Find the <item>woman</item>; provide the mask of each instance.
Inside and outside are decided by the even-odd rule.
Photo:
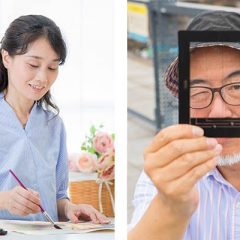
[[[108,219],[88,204],[76,205],[70,202],[67,196],[68,176],[66,142],[64,125],[58,114],[59,110],[51,99],[50,89],[58,75],[58,67],[65,62],[66,54],[66,47],[59,28],[52,20],[40,15],[29,15],[20,17],[11,23],[2,40],[0,64],[0,134],[1,138],[0,145],[0,219],[36,220],[40,221],[45,220],[41,212],[40,203],[56,222],[60,219],[69,219],[73,222],[77,222],[80,218],[98,223],[106,223]],[[9,173],[9,169],[13,170],[19,178],[30,189],[26,190],[19,186],[14,178]]]

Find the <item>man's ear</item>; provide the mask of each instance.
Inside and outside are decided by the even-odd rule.
[[[3,64],[5,68],[9,68],[8,67],[11,61],[11,57],[7,51],[3,49],[2,48],[1,52]]]

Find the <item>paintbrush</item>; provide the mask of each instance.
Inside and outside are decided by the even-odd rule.
[[[55,224],[53,220],[47,212],[43,209],[41,205],[39,205],[39,206],[41,210],[41,211],[47,220],[52,223],[55,228],[58,229],[63,229],[60,227],[56,224]],[[21,187],[22,187],[26,190],[28,190],[20,180],[11,169],[9,171],[19,184]]]

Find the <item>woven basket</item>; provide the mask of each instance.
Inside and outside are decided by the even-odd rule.
[[[90,204],[98,210],[100,210],[99,207],[99,198],[98,194],[99,188],[99,184],[94,180],[85,180],[83,181],[73,181],[69,183],[69,192],[71,201],[76,204]],[[113,209],[111,203],[110,195],[107,189],[105,184],[103,184],[101,198],[103,210],[103,214],[104,214],[109,217],[114,217]],[[115,185],[113,180],[113,185],[109,185],[112,193],[114,199],[114,189],[115,189],[114,185]]]

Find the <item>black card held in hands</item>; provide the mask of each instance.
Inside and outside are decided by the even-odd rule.
[[[210,137],[240,137],[240,31],[179,31],[179,83],[179,123],[183,123],[195,125],[204,129],[204,135]]]

